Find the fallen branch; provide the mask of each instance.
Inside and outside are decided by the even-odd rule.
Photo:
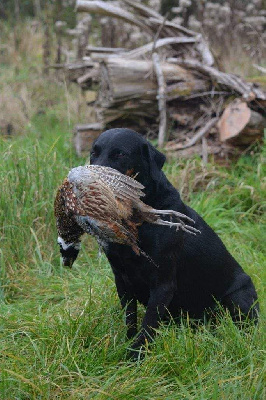
[[[175,58],[168,58],[167,61],[178,65],[186,68],[193,69],[203,74],[208,76],[215,81],[220,84],[229,87],[233,91],[242,95],[243,99],[247,101],[251,101],[256,98],[266,100],[266,94],[262,90],[251,83],[246,82],[241,78],[235,75],[225,73],[218,70],[213,67],[207,66],[195,60],[183,60]]]
[[[254,65],[252,66],[261,72],[265,74],[266,74],[266,68],[263,67],[256,64],[252,64]]]
[[[173,151],[186,149],[193,146],[202,138],[206,135],[208,134],[212,127],[216,125],[219,119],[220,118],[216,117],[210,120],[201,128],[197,131],[197,132],[187,144],[183,145],[179,143],[177,143],[177,144],[167,148],[167,151]]]
[[[139,2],[137,2],[129,0],[121,0],[125,3],[129,5],[134,9],[137,10],[138,13],[145,18],[149,18],[148,22],[149,21],[161,25],[163,21],[164,17],[162,15],[155,11],[151,8],[143,5]],[[173,23],[169,21],[167,21],[165,25],[166,26],[173,28],[177,31],[178,31],[189,36],[194,36],[198,35],[195,32],[175,23]]]
[[[127,59],[137,59],[141,57],[147,53],[157,49],[168,45],[177,44],[185,44],[194,43],[196,42],[196,38],[179,37],[175,37],[173,38],[163,38],[156,41],[155,45],[154,45],[154,41],[130,51],[126,52],[121,55]]]
[[[121,53],[126,51],[126,49],[124,48],[115,48],[101,47],[91,46],[87,46],[86,48],[86,52],[89,53],[93,52],[106,53]]]
[[[162,148],[164,144],[166,136],[167,122],[166,104],[165,87],[165,83],[162,69],[160,63],[160,59],[157,53],[153,53],[152,57],[153,61],[154,70],[157,78],[158,86],[158,92],[157,96],[159,113],[159,117],[160,121],[159,125],[158,144],[159,148]]]
[[[137,19],[136,15],[133,14],[119,7],[115,6],[110,2],[98,1],[93,1],[77,0],[76,5],[76,11],[81,12],[95,13],[121,19],[128,23],[133,24],[138,26],[145,31],[151,34],[149,27],[139,20]]]
[[[78,78],[77,77],[77,82],[80,86],[81,85],[91,79],[97,80],[97,79],[99,75],[99,66],[95,67],[93,67],[90,71],[83,75]]]

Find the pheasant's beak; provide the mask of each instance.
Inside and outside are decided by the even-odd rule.
[[[80,242],[73,243],[69,243],[67,244],[63,239],[59,237],[58,239],[58,243],[60,246],[60,251],[62,258],[63,264],[65,267],[69,267],[71,268],[79,253],[80,247]]]
[[[61,256],[62,256],[63,266],[71,268],[78,255],[79,251],[79,249],[77,249],[74,247],[70,246],[67,250],[60,248]]]
[[[63,262],[63,266],[66,267],[72,268],[72,266],[76,258],[74,258],[62,257]]]

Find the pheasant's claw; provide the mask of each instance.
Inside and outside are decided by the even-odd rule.
[[[181,229],[185,231],[185,232],[192,233],[190,234],[196,235],[197,233],[201,233],[201,231],[193,227],[186,225],[182,225]]]
[[[191,218],[184,214],[173,210],[154,210],[154,213],[160,215],[169,215],[171,217],[175,216],[176,217],[177,217],[181,224],[183,222],[182,219],[186,220],[192,223],[195,223],[195,221]]]
[[[185,224],[183,221],[175,223],[173,222],[166,221],[159,219],[158,218],[157,222],[159,225],[163,225],[171,227],[175,227],[176,229],[176,231],[180,229],[188,233],[195,235],[198,233],[201,233],[201,231],[195,228]]]

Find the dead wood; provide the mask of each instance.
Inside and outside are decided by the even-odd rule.
[[[144,133],[149,129],[155,132],[159,122],[159,146],[162,147],[166,140],[166,132],[168,119],[174,129],[170,140],[174,138],[175,142],[170,142],[165,146],[169,154],[187,155],[197,151],[206,163],[209,154],[232,152],[232,142],[247,144],[262,136],[265,120],[263,108],[266,104],[266,93],[255,84],[247,82],[238,76],[220,71],[214,65],[214,58],[203,36],[187,28],[167,19],[151,8],[132,0],[122,0],[115,2],[101,1],[77,0],[77,11],[92,13],[106,17],[117,33],[117,26],[121,30],[121,25],[117,21],[121,20],[129,38],[131,32],[126,31],[128,23],[135,26],[133,30],[139,31],[140,43],[145,39],[147,43],[138,47],[130,45],[131,49],[124,49],[124,40],[114,39],[117,35],[111,35],[105,22],[101,25],[102,33],[107,38],[101,47],[86,45],[85,52],[90,57],[84,57],[71,64],[65,65],[64,69],[71,80],[79,84],[84,90],[95,88],[95,81],[98,85],[97,96],[94,106],[101,128],[116,126],[132,127]],[[233,111],[238,100],[242,104],[242,111]],[[80,129],[75,140],[79,142],[82,135]],[[94,136],[90,131],[88,137]]]
[[[177,144],[167,148],[168,151],[174,151],[186,149],[193,146],[201,139],[206,135],[208,134],[212,127],[216,125],[218,121],[218,117],[217,117],[210,119],[203,127],[198,130],[194,136],[190,139],[188,143],[184,144],[178,143]]]
[[[160,59],[157,53],[153,53],[152,57],[153,61],[153,64],[158,84],[158,92],[157,96],[159,113],[159,122],[158,145],[161,149],[164,145],[166,137],[167,121],[166,101],[165,86],[165,82],[163,73],[160,62]]]
[[[194,43],[198,40],[196,38],[184,37],[172,37],[168,38],[165,38],[157,40],[154,44],[154,42],[149,43],[145,45],[130,51],[125,52],[124,57],[128,59],[137,59],[142,57],[148,53],[158,49],[165,46],[176,44],[183,44]]]
[[[251,101],[257,98],[257,99],[266,100],[266,96],[265,92],[260,89],[257,85],[245,81],[241,78],[239,76],[222,72],[212,67],[203,64],[195,60],[185,60],[170,58],[168,62],[174,63],[183,67],[197,71],[210,78],[214,82],[223,86],[230,88],[234,92],[241,95],[247,101]]]
[[[245,102],[240,99],[236,99],[228,105],[225,109],[218,123],[219,135],[221,142],[229,141],[243,145],[247,145],[258,139],[262,138],[261,133],[266,126],[266,118],[257,112],[254,111],[249,108],[246,102]]]
[[[138,60],[131,61],[118,56],[116,57],[108,57],[101,63],[100,72],[100,81],[99,100],[105,107],[112,106],[118,101],[141,98],[156,101],[157,89],[157,81],[155,77],[152,73],[153,69],[152,61]],[[166,91],[167,99],[171,99],[194,93],[201,91],[205,91],[209,89],[209,83],[204,80],[196,78],[190,71],[176,65],[165,62],[161,62],[161,66],[162,72],[167,86]]]
[[[139,20],[137,19],[135,15],[119,7],[115,6],[110,2],[98,1],[91,1],[77,0],[76,5],[76,10],[79,12],[98,13],[96,14],[108,16],[115,18],[119,18],[127,22],[138,26],[145,31],[151,34],[151,32],[149,28]]]
[[[126,51],[126,49],[124,48],[115,48],[101,47],[91,46],[87,46],[86,49],[87,53],[89,54],[93,52],[96,53],[103,53],[107,54],[112,53],[120,53]]]

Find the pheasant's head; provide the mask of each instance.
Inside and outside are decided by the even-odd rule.
[[[67,243],[63,238],[59,236],[57,241],[60,247],[60,252],[62,257],[63,263],[64,266],[69,267],[71,268],[79,253],[80,247],[80,241],[73,242]]]
[[[72,266],[78,255],[80,248],[80,238],[84,232],[82,228],[78,225],[74,218],[74,214],[75,206],[73,198],[73,193],[70,185],[67,178],[59,188],[58,188],[54,204],[54,211],[55,215],[58,234],[58,239],[57,241],[60,247],[60,251],[62,258],[64,266],[72,267]],[[71,208],[69,207],[67,208],[66,204],[70,204]]]

